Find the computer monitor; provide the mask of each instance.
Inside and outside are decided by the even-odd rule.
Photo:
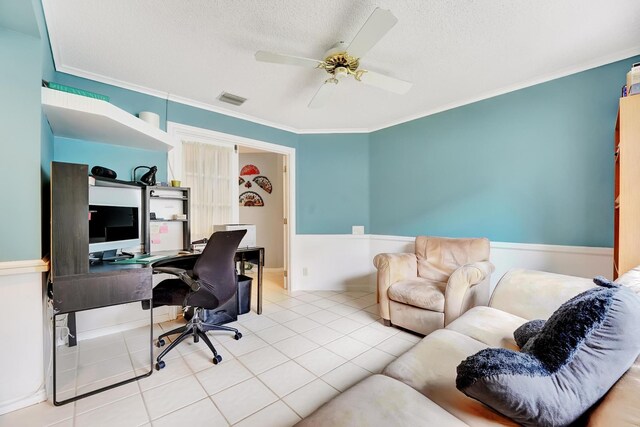
[[[115,250],[137,246],[141,244],[140,233],[140,219],[138,207],[90,204],[89,207],[89,251],[92,252]]]

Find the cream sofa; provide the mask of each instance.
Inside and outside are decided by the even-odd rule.
[[[490,244],[487,238],[444,238],[425,236],[417,236],[415,243],[415,253],[379,253],[374,259],[374,264],[377,269],[377,284],[380,307],[380,315],[387,326],[396,325],[426,335],[449,324],[470,308],[477,305],[486,305],[489,298],[490,276],[495,267],[489,261]]]
[[[488,306],[474,307],[444,328],[431,333],[385,368],[381,375],[370,376],[335,398],[298,424],[304,426],[477,426],[515,425],[515,423],[458,391],[455,386],[456,367],[465,358],[487,347],[517,348],[513,338],[513,331],[528,320],[539,318],[546,319],[566,300],[594,286],[592,280],[581,278],[534,271],[514,270],[507,273],[499,282]],[[629,370],[591,411],[585,421],[587,426],[628,427],[640,425],[640,356]],[[640,266],[619,278],[617,282],[629,287],[640,294]]]

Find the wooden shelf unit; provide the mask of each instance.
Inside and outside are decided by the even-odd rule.
[[[620,99],[619,109],[614,136],[614,183],[614,269],[613,273],[614,279],[640,264],[640,166],[640,103],[640,96],[628,96]]]
[[[188,250],[191,244],[190,227],[190,189],[185,187],[175,187],[147,186],[145,190],[144,204],[145,220],[144,247],[146,253],[152,253],[167,250]],[[154,243],[153,229],[156,226],[160,227],[161,223],[166,223],[170,228],[168,232],[156,235],[156,238],[173,241],[173,246],[168,247],[166,242]],[[187,219],[171,219],[172,214],[185,214]],[[151,219],[150,214],[152,212],[164,219]]]

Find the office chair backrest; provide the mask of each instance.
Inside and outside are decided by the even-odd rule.
[[[193,267],[194,276],[202,282],[204,287],[217,298],[220,304],[224,304],[236,294],[237,290],[235,262],[234,263],[235,254],[240,242],[246,233],[246,230],[217,232],[213,233],[205,248]]]

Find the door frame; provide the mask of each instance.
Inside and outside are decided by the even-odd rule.
[[[276,144],[268,142],[229,134],[174,122],[167,121],[167,132],[173,139],[173,149],[168,153],[167,162],[168,171],[178,177],[182,176],[182,140],[191,138],[202,142],[216,144],[226,144],[258,149],[282,155],[285,157],[284,162],[287,166],[286,177],[288,181],[287,194],[282,194],[288,201],[284,214],[287,221],[286,227],[287,231],[284,242],[285,248],[284,269],[287,273],[285,280],[286,289],[290,293],[295,290],[295,281],[292,274],[297,264],[295,255],[296,223],[296,149],[291,147]],[[235,222],[239,222],[239,205],[234,203],[232,213]],[[237,201],[238,194],[237,187],[234,196]],[[235,175],[240,173],[236,168]]]

